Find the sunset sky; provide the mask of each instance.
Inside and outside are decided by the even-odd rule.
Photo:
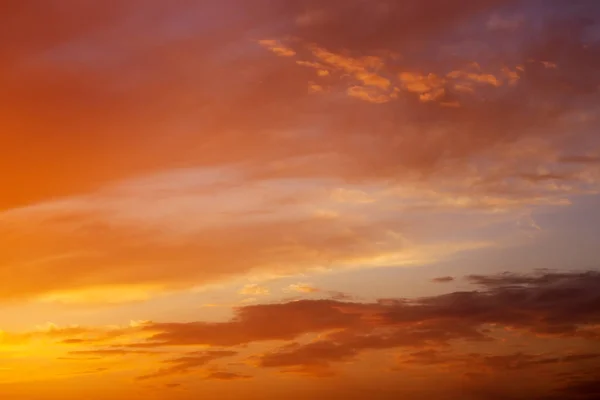
[[[0,400],[331,399],[592,400],[600,397],[600,0],[0,0]]]

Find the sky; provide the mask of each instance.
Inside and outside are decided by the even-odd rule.
[[[334,399],[590,400],[600,398],[600,5],[596,0],[220,0],[125,0],[3,0],[0,5],[0,398],[42,400]]]

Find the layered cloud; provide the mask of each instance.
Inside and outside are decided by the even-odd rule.
[[[48,202],[5,212],[0,215],[0,234],[2,238],[0,263],[6,267],[0,273],[13,283],[0,290],[1,298],[33,298],[52,303],[115,303],[147,300],[165,291],[185,289],[250,274],[279,275],[311,271],[378,266],[396,266],[428,263],[461,251],[489,246],[491,242],[476,237],[450,241],[412,239],[411,228],[403,219],[411,210],[440,204],[444,207],[463,209],[461,204],[448,204],[444,194],[432,192],[411,193],[384,185],[371,186],[349,185],[339,181],[302,179],[247,181],[224,170],[189,169],[172,171],[111,186],[93,194]],[[268,293],[256,284],[241,289],[241,293],[251,295]]]
[[[378,1],[376,5],[361,1],[321,3],[308,1],[262,8],[233,0],[228,7],[170,5],[165,11],[155,3],[144,6],[146,16],[157,16],[157,24],[134,18],[136,7],[104,11],[102,5],[46,6],[45,14],[65,28],[55,33],[37,13],[17,6],[5,15],[13,21],[37,21],[36,30],[24,34],[14,22],[6,25],[16,39],[4,52],[4,101],[11,138],[24,138],[27,148],[15,139],[9,141],[12,156],[3,160],[3,171],[21,171],[6,177],[12,182],[25,181],[37,184],[15,185],[5,206],[34,202],[50,196],[72,193],[96,187],[99,183],[169,164],[216,164],[243,163],[249,168],[275,164],[289,167],[269,168],[267,174],[334,174],[346,177],[396,177],[407,172],[446,172],[448,162],[465,161],[493,147],[537,135],[547,140],[575,135],[589,126],[576,119],[586,112],[593,116],[598,84],[593,25],[580,19],[596,9],[590,4],[563,12],[560,5],[535,14],[516,1],[506,14],[523,14],[524,23],[513,31],[489,29],[500,17],[495,7],[500,1],[469,2],[457,6],[434,0],[406,7],[397,2]],[[310,81],[333,90],[317,100],[305,90]],[[182,23],[179,32],[172,25],[186,15],[219,22],[203,24]],[[70,23],[72,12],[91,19],[86,28]],[[342,99],[339,94],[371,100],[381,104],[372,106]],[[20,117],[32,110],[44,110],[35,121]],[[44,149],[56,142],[57,151],[47,155]],[[462,106],[435,108],[431,102]],[[14,168],[24,162],[32,165],[30,169]],[[13,82],[27,82],[27,91]],[[149,33],[144,35],[128,36],[131,31]],[[321,158],[317,166],[311,160],[307,156]],[[384,103],[382,96],[398,99]],[[84,130],[86,140],[76,140]],[[236,5],[242,14],[230,12]]]
[[[595,350],[600,339],[599,289],[600,277],[596,271],[576,273],[541,271],[528,275],[507,274],[465,277],[475,286],[473,291],[451,292],[430,297],[381,299],[373,302],[356,302],[329,300],[306,300],[239,307],[231,320],[219,322],[155,322],[133,323],[126,327],[46,327],[35,332],[12,335],[12,343],[30,344],[42,339],[55,349],[46,353],[69,366],[112,369],[118,367],[138,372],[137,382],[204,377],[208,380],[230,380],[249,379],[269,371],[307,375],[320,378],[333,377],[347,369],[359,368],[361,358],[377,356],[382,370],[410,374],[421,372],[449,377],[474,379],[480,383],[488,379],[503,379],[513,373],[532,374],[554,379],[554,384],[537,386],[537,393],[544,394],[584,391],[587,387],[585,371],[593,370],[600,360],[600,354]],[[126,357],[126,361],[116,364],[109,361],[116,357]],[[3,336],[3,346],[11,344],[10,336]]]
[[[1,298],[34,297],[54,303],[143,301],[165,291],[191,287],[255,272],[277,274],[353,265],[398,265],[430,262],[463,250],[488,245],[471,241],[442,244],[421,238],[416,242],[398,210],[523,210],[542,205],[568,205],[572,196],[597,192],[599,175],[596,106],[598,102],[598,44],[593,20],[583,20],[597,9],[588,3],[564,11],[558,3],[537,13],[516,0],[500,10],[501,1],[469,1],[458,6],[435,0],[409,6],[390,1],[317,2],[305,0],[289,4],[230,0],[218,8],[204,4],[144,4],[141,18],[137,7],[106,9],[100,4],[47,5],[38,12],[15,4],[8,11],[7,35],[15,39],[3,51],[2,106],[8,138],[0,168],[9,191],[1,200],[2,277],[13,282],[0,292]],[[36,28],[25,33],[17,21],[32,23]],[[90,22],[84,27],[72,22],[74,14]],[[51,20],[62,27],[58,32],[45,22]],[[113,300],[97,294],[112,292]]]
[[[171,359],[164,362],[170,366],[161,369],[152,374],[139,377],[142,380],[177,374],[181,374],[204,366],[212,361],[236,355],[237,353],[233,351],[223,351],[214,350],[189,354],[182,357]],[[238,376],[230,372],[231,376],[224,372],[214,372],[209,376],[213,379],[221,379],[225,380],[230,379],[234,379]]]

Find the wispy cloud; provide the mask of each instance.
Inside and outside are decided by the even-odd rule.
[[[257,284],[248,284],[241,288],[238,293],[240,294],[247,295],[268,295],[270,294],[270,290],[268,288],[260,286]]]

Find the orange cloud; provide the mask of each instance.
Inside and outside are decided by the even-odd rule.
[[[399,76],[400,81],[403,83],[405,89],[411,92],[421,94],[425,94],[429,93],[433,91],[442,89],[445,82],[443,79],[434,74],[423,75],[418,73],[402,72]]]
[[[253,376],[233,372],[223,371],[212,371],[207,375],[205,379],[212,380],[226,381],[241,380],[253,378],[251,377]]]
[[[274,53],[279,56],[288,57],[296,56],[296,52],[290,48],[282,45],[276,40],[268,40],[259,40],[259,44],[264,47],[268,49]]]
[[[385,103],[390,101],[390,97],[384,94],[380,94],[376,91],[360,86],[352,86],[347,90],[347,94],[351,97],[355,98],[369,102],[378,104]]]
[[[445,283],[454,281],[454,277],[448,276],[445,276],[441,277],[437,277],[433,279],[432,278],[432,282],[441,283]]]
[[[324,88],[322,86],[315,83],[309,83],[309,92],[312,93],[316,93],[323,92],[324,90]]]
[[[502,82],[495,76],[491,74],[487,74],[475,73],[463,71],[453,71],[449,73],[448,72],[447,77],[454,79],[461,79],[478,83],[485,83],[497,87],[502,85]]]
[[[250,295],[269,295],[270,293],[269,289],[264,287],[262,287],[257,284],[248,284],[238,291],[239,294]]]
[[[308,284],[300,283],[296,284],[291,284],[284,290],[287,291],[302,293],[315,293],[320,291],[319,289],[312,286]]]
[[[201,352],[188,354],[184,356],[168,360],[164,362],[168,367],[163,368],[152,374],[140,376],[138,379],[142,380],[158,378],[174,375],[187,373],[205,366],[215,360],[235,356],[237,353],[233,351],[208,350]]]
[[[507,67],[503,67],[502,71],[508,80],[510,85],[516,85],[520,79],[520,76],[518,72],[516,72],[520,70],[518,68],[514,71]]]

